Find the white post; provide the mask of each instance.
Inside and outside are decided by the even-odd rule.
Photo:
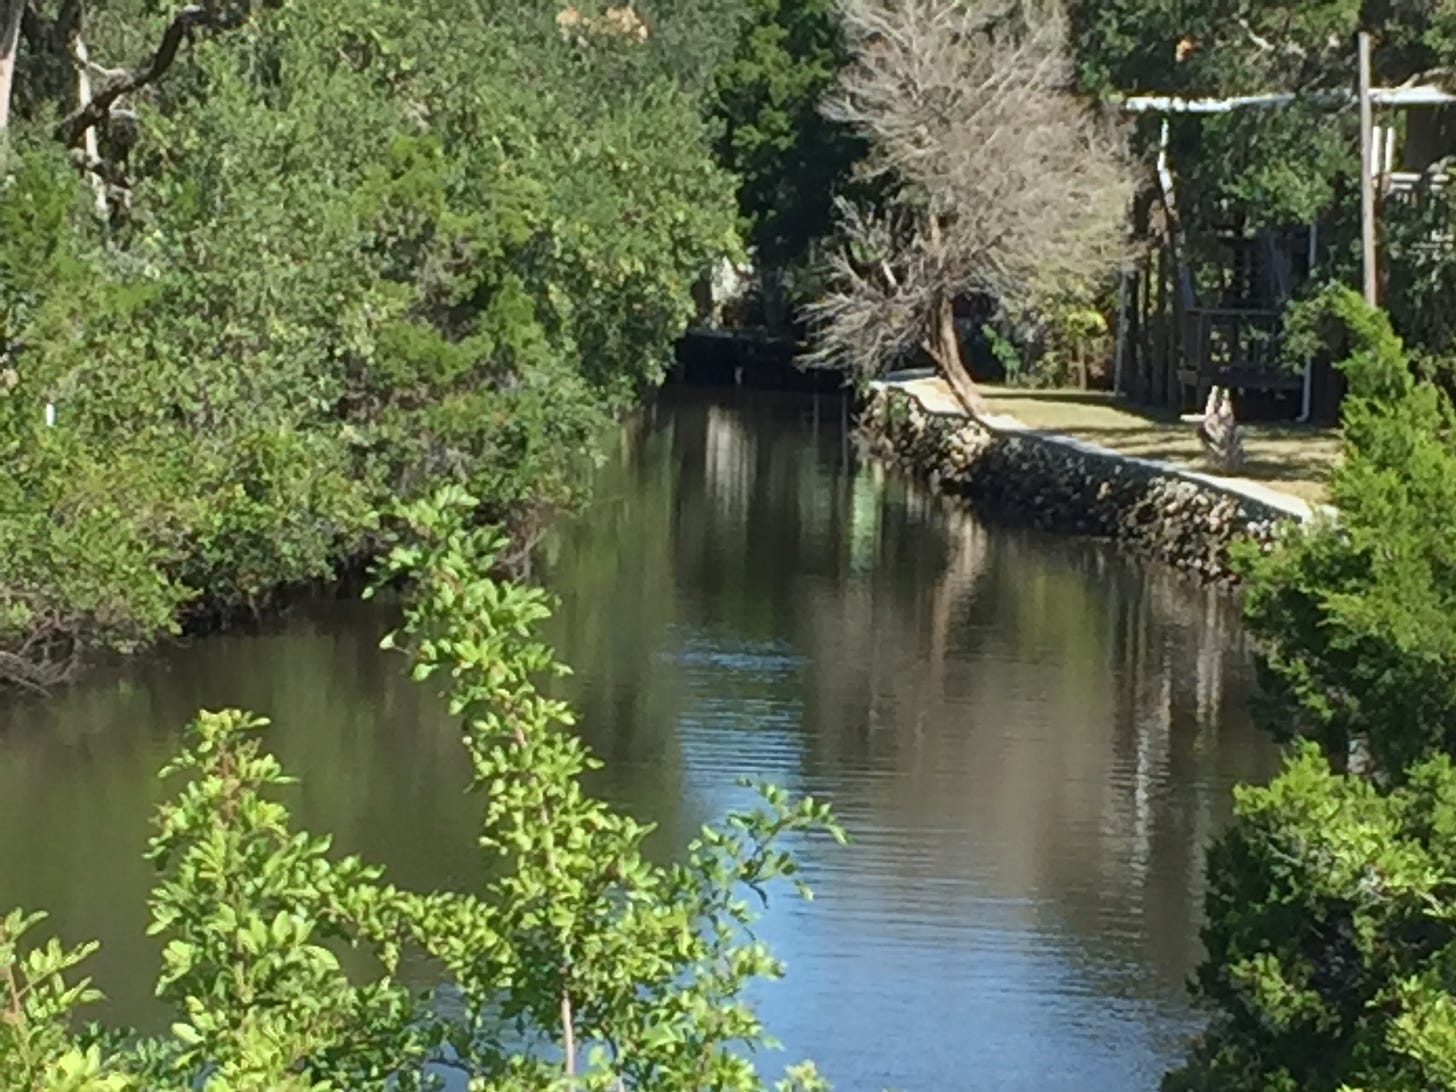
[[[1171,169],[1169,153],[1170,137],[1170,129],[1168,119],[1164,117],[1161,124],[1159,150],[1157,158],[1157,170],[1165,201],[1171,211],[1175,211],[1174,201],[1175,197],[1174,192],[1175,184]]]
[[[1126,315],[1128,300],[1128,271],[1124,269],[1119,272],[1116,337],[1114,353],[1113,391],[1116,397],[1122,395],[1122,381],[1127,339],[1127,326]]]
[[[83,140],[83,150],[87,177],[92,187],[94,203],[98,217],[105,219],[109,212],[106,183],[98,172],[100,165],[100,153],[97,126],[87,127]],[[90,54],[83,39],[78,36],[74,39],[72,58],[75,71],[77,100],[80,108],[84,109],[93,101]]]

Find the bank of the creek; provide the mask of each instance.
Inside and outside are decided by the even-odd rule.
[[[1271,773],[1274,751],[1249,723],[1250,674],[1232,599],[1164,568],[1143,566],[1093,541],[996,530],[895,475],[853,463],[839,403],[825,399],[668,393],[602,473],[594,506],[545,548],[537,571],[563,599],[551,635],[577,673],[569,683],[589,739],[608,762],[598,788],[660,827],[664,854],[736,799],[735,777],[757,773],[833,799],[856,841],[847,849],[816,841],[801,847],[817,901],[774,903],[763,929],[789,963],[789,979],[762,992],[766,1016],[793,1056],[812,1055],[844,1091],[1128,1092],[1152,1088],[1195,1024],[1183,984],[1197,957],[1203,845],[1227,818],[1231,784]],[[0,707],[0,906],[46,907],[64,940],[102,939],[92,971],[111,997],[103,1016],[151,1022],[155,947],[143,938],[149,872],[141,857],[151,811],[166,790],[154,776],[196,706],[245,705],[273,716],[272,744],[303,782],[292,798],[299,821],[388,866],[397,882],[426,887],[472,883],[477,805],[460,791],[466,771],[450,721],[374,647],[388,612],[362,604],[325,602],[255,633],[218,636],[95,676],[45,702],[8,696]]]

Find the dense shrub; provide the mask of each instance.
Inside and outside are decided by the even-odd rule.
[[[0,167],[0,446],[9,474],[0,487],[0,674],[44,682],[92,650],[135,648],[176,627],[189,608],[256,606],[279,585],[326,576],[340,559],[371,548],[370,510],[389,499],[455,480],[479,495],[484,513],[525,544],[548,511],[577,499],[604,426],[662,376],[691,309],[691,285],[702,269],[736,250],[733,180],[715,164],[705,116],[711,75],[693,67],[721,50],[691,50],[736,25],[732,4],[666,3],[645,12],[642,34],[563,32],[555,4],[401,3],[351,0],[329,5],[262,4],[239,28],[196,38],[162,79],[127,100],[137,139],[111,163],[115,183],[104,223],[94,214],[95,194],[51,138],[69,83],[51,79],[57,59],[23,44],[9,153]],[[129,60],[153,47],[166,20],[148,4],[121,4],[83,24],[93,56]]]
[[[1388,777],[1396,777],[1410,763],[1437,752],[1456,754],[1456,429],[1456,413],[1443,389],[1417,375],[1384,315],[1367,308],[1354,293],[1342,288],[1330,291],[1292,316],[1291,331],[1298,345],[1332,339],[1350,352],[1343,366],[1350,388],[1342,411],[1343,455],[1330,480],[1330,497],[1339,515],[1290,532],[1267,557],[1249,550],[1242,561],[1248,582],[1247,619],[1266,656],[1286,727],[1318,737],[1341,762],[1355,745]]]
[[[1366,779],[1336,773],[1313,745],[1304,743],[1270,787],[1239,789],[1234,826],[1210,852],[1205,961],[1197,976],[1197,992],[1216,1012],[1185,1066],[1164,1081],[1169,1092],[1356,1092],[1418,1092],[1456,1087],[1456,886],[1451,883],[1451,861],[1456,858],[1456,769],[1446,755],[1412,766],[1403,787],[1387,793]]]
[[[1208,1030],[1164,1087],[1174,1091],[1411,1092],[1456,1087],[1456,886],[1451,879],[1456,846],[1456,412],[1443,389],[1419,375],[1386,318],[1346,288],[1334,288],[1295,309],[1287,323],[1291,353],[1344,352],[1350,391],[1343,408],[1343,456],[1330,485],[1337,514],[1288,533],[1267,556],[1251,550],[1243,558],[1249,625],[1261,644],[1282,733],[1308,735],[1270,787],[1240,789],[1234,824],[1209,855],[1205,959],[1194,990],[1214,1011]]]

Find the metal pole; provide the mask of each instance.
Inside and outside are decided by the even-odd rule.
[[[1362,30],[1358,35],[1360,136],[1361,142],[1361,231],[1364,299],[1372,306],[1378,306],[1378,275],[1377,271],[1375,189],[1376,175],[1373,142],[1373,116],[1371,94],[1371,35]]]

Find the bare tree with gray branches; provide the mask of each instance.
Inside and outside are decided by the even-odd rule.
[[[1012,315],[1032,314],[1040,304],[1115,269],[1126,255],[1125,217],[1135,184],[1121,131],[1095,115],[1073,93],[1063,12],[1044,0],[839,0],[844,29],[856,57],[823,112],[861,132],[872,146],[866,170],[885,184],[887,194],[874,212],[841,203],[842,246],[831,259],[831,290],[810,311],[819,337],[812,362],[849,369],[863,377],[876,376],[918,349],[928,354],[962,401],[975,410],[982,401],[962,358],[952,310],[957,297],[984,296]]]

